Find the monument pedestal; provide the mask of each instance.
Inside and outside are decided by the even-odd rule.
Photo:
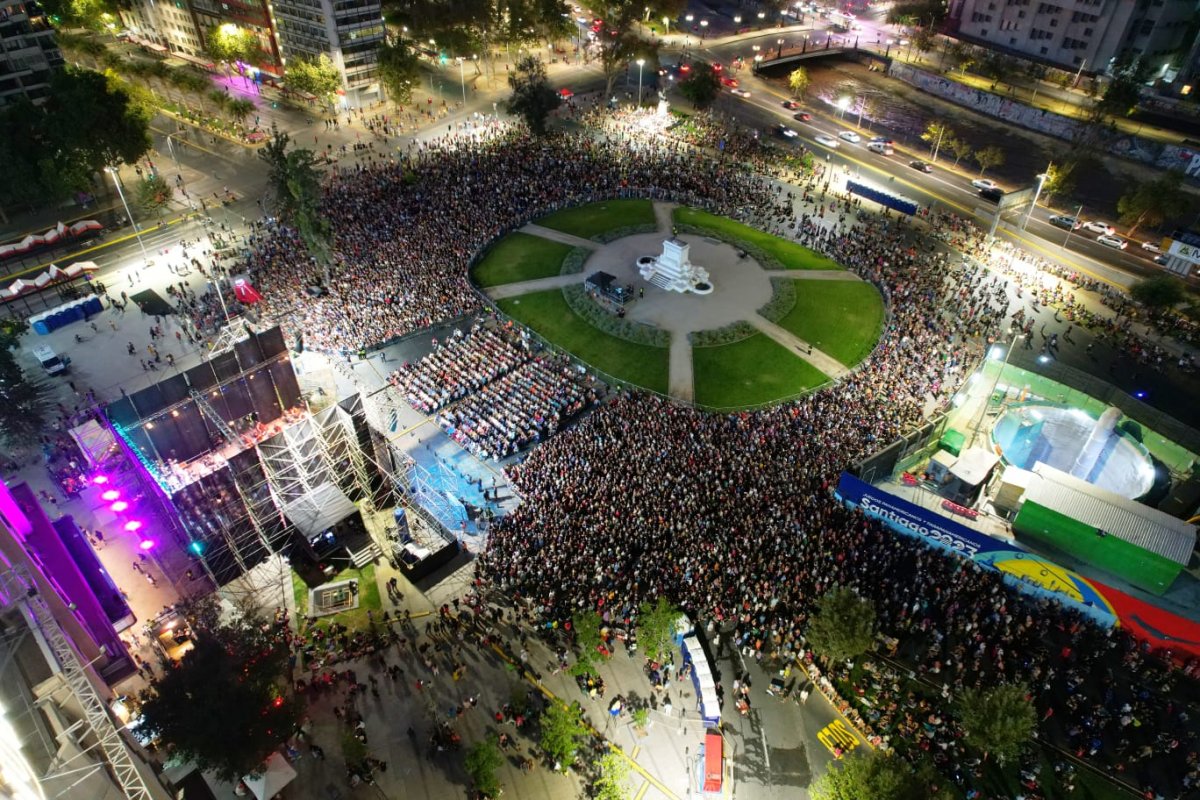
[[[663,253],[658,256],[643,256],[636,261],[641,277],[652,285],[667,291],[703,294],[710,294],[713,290],[707,270],[689,263],[689,244],[673,237],[663,242]]]

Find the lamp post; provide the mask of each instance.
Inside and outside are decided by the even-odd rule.
[[[848,96],[843,96],[838,99],[837,104],[839,111],[839,120],[843,120],[845,111],[848,109],[851,103],[851,98]]]
[[[1021,230],[1025,230],[1031,215],[1036,206],[1049,172],[1052,167],[1052,163],[1047,167],[1047,171],[1038,175],[1038,183],[1033,200],[1022,221]]]
[[[757,75],[759,68],[762,59],[762,54],[755,54],[754,59],[755,65],[754,70]]]
[[[460,83],[462,91],[463,103],[465,107],[467,101],[465,89],[464,58],[457,56],[456,60],[460,69]]]
[[[1075,228],[1075,226],[1082,217],[1082,211],[1083,205],[1081,204],[1078,208],[1074,218],[1075,222],[1068,229],[1067,234],[1062,245],[1062,249],[1066,249],[1072,234]]]
[[[152,263],[141,237],[139,227],[133,218],[125,197],[123,191],[119,176],[116,168],[111,166],[105,168],[111,175],[127,217],[134,230],[134,234],[146,262],[146,266],[150,266]]]
[[[701,39],[702,43],[705,39],[707,30],[708,23],[709,24],[707,20],[701,20],[699,24],[701,28]]]
[[[861,96],[859,98],[859,104],[858,119],[856,127],[861,129],[862,125],[862,121],[863,115],[865,108],[865,97]]]
[[[668,16],[663,16],[662,20],[664,24],[665,30],[665,35],[669,35],[669,31],[670,19]]]
[[[981,407],[974,424],[970,446],[974,445],[978,437],[980,428],[990,399],[997,389],[999,381],[1009,361],[1009,357],[1020,332],[1013,330],[1010,326],[1008,343],[1004,350],[1003,360],[989,391],[981,398]],[[994,345],[989,349],[987,360],[996,360],[999,356],[999,345]]]
[[[643,68],[645,61],[644,59],[640,58],[636,60],[636,62],[639,68],[639,79],[637,101],[638,108],[640,108],[642,103],[642,88]]]
[[[759,21],[760,28],[765,25],[765,12],[761,11],[757,13],[757,17]]]
[[[777,59],[781,57],[782,51],[782,47],[784,43],[784,39],[780,37],[777,41]]]

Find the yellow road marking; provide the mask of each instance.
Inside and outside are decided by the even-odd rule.
[[[630,755],[631,758],[636,758],[640,752],[641,748],[639,745],[634,747],[634,748]]]
[[[817,738],[836,758],[840,758],[857,747],[861,741],[859,736],[839,717],[817,733]],[[839,747],[842,752],[838,752]]]
[[[18,273],[13,273],[5,276],[5,280],[18,278],[29,274],[38,272],[56,263],[62,263],[102,249],[134,239],[139,234],[135,233],[131,233],[103,242],[93,246],[35,266]],[[186,220],[190,211],[179,216],[165,220],[163,225],[168,226],[180,223]],[[152,227],[145,227],[137,233],[148,234],[154,232],[158,228],[157,224]]]
[[[642,800],[647,792],[647,791],[650,786],[650,781],[644,781],[639,789],[635,795],[634,800]]]
[[[225,158],[225,156],[191,141],[187,138],[183,138],[174,140],[181,145],[185,145],[217,157]],[[150,125],[150,129],[164,136],[170,136],[175,135],[170,132],[159,129]]]

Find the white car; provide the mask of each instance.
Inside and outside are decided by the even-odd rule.
[[[838,134],[838,137],[848,142],[855,143],[861,142],[861,136],[857,133],[853,131],[843,131]]]
[[[1115,228],[1107,223],[1099,221],[1087,221],[1082,224],[1082,229],[1094,233],[1112,236],[1115,232]]]
[[[971,185],[975,188],[981,190],[990,190],[999,188],[991,179],[976,179],[971,181]]]
[[[1146,241],[1141,244],[1142,249],[1156,253],[1161,253],[1161,247],[1159,243],[1150,241]]]
[[[750,98],[752,93],[747,90],[739,88],[733,88],[730,90],[733,95],[744,98]]]
[[[839,144],[837,139],[827,134],[819,133],[814,136],[814,140],[818,143],[834,149],[838,148]]]
[[[1124,250],[1128,245],[1127,241],[1119,237],[1106,234],[1103,234],[1097,237],[1098,242],[1112,248]]]
[[[780,124],[777,128],[779,134],[786,138],[795,138],[799,135],[795,130],[785,125]]]

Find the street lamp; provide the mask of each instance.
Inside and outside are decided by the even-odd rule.
[[[977,438],[991,397],[995,394],[998,384],[1009,361],[1009,357],[1021,332],[1010,327],[1008,343],[1005,347],[998,344],[991,346],[987,355],[988,362],[1001,359],[1001,350],[1003,350],[1003,359],[990,389],[982,398],[980,412],[974,423],[970,446],[974,445]]]
[[[640,58],[636,60],[636,62],[639,68],[638,103],[638,107],[640,108],[642,101],[642,88],[643,66],[645,62],[644,58]]]
[[[665,35],[669,35],[669,31],[670,19],[668,16],[663,16],[662,20],[664,24],[665,30]]]
[[[848,95],[838,98],[837,105],[839,109],[839,120],[843,119],[845,111],[851,106],[851,99]]]
[[[740,26],[742,19],[741,15],[734,15],[733,19],[736,25]]]
[[[760,27],[765,24],[765,12],[761,11],[757,13],[757,17],[759,21]]]
[[[755,54],[754,59],[755,65],[754,70],[757,75],[759,67],[763,58],[761,54]]]
[[[456,60],[460,69],[460,81],[462,92],[464,107],[467,101],[465,89],[464,60],[462,57],[457,57]]]
[[[707,20],[701,20],[699,24],[700,24],[701,28],[701,38],[702,42],[704,41],[706,34],[708,24],[709,24]]]
[[[151,266],[152,262],[150,258],[140,235],[139,227],[133,218],[122,189],[121,184],[116,167],[105,167],[112,177],[128,219],[134,230],[134,234],[145,260],[147,266]]]
[[[784,39],[780,37],[777,41],[777,58],[781,58],[782,51],[782,47],[784,43]]]
[[[1036,206],[1049,172],[1052,167],[1052,161],[1046,172],[1042,173],[1037,176],[1038,180],[1037,188],[1032,202],[1025,215],[1021,225],[1021,230],[1025,230],[1031,215]]]

